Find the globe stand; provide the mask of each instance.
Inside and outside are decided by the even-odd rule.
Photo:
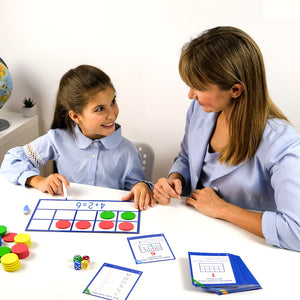
[[[4,119],[0,119],[0,131],[2,131],[10,127],[10,125],[8,121]]]

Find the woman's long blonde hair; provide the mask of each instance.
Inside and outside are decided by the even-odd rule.
[[[183,47],[179,63],[179,70],[181,78],[188,86],[198,90],[203,90],[207,84],[215,84],[224,90],[229,90],[234,84],[239,83],[243,86],[243,92],[234,102],[229,125],[229,140],[227,145],[220,153],[218,160],[222,163],[236,165],[242,162],[246,162],[249,158],[253,157],[257,150],[268,118],[280,118],[288,121],[286,117],[276,106],[270,98],[267,87],[265,69],[262,55],[259,48],[250,36],[238,28],[230,27],[216,27],[206,31],[198,37],[192,40]]]

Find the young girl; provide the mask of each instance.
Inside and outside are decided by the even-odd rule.
[[[184,46],[180,58],[179,69],[182,79],[190,88],[188,97],[193,100],[188,111],[185,132],[180,152],[176,158],[167,178],[160,179],[154,187],[154,198],[162,204],[168,204],[171,197],[180,198],[181,194],[188,196],[186,203],[208,216],[225,220],[265,239],[269,244],[284,248],[300,251],[300,137],[283,114],[270,99],[267,87],[263,58],[259,48],[250,36],[238,28],[230,27],[219,27],[208,30]]]
[[[63,195],[63,183],[67,188],[71,182],[132,191],[121,200],[134,200],[136,209],[146,209],[148,205],[153,206],[153,201],[150,181],[146,182],[142,167],[140,156],[133,143],[121,136],[121,126],[115,123],[119,112],[116,100],[116,93],[110,78],[101,70],[93,66],[81,65],[74,69],[69,70],[61,79],[57,96],[54,116],[51,127],[47,134],[22,147],[12,148],[5,156],[1,168],[1,173],[10,181],[16,184],[27,185],[34,187],[43,192],[47,192],[52,195],[59,192]],[[58,172],[47,177],[42,177],[38,169],[50,160],[54,160]]]

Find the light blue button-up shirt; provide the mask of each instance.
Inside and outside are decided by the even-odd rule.
[[[224,200],[240,207],[251,210],[263,212],[262,225],[263,234],[268,243],[279,247],[300,251],[300,136],[287,121],[276,119],[269,119],[266,124],[262,139],[255,155],[245,163],[234,166],[229,166],[225,163],[221,164],[217,162],[208,178],[205,178],[205,185],[214,188]],[[181,151],[176,158],[170,172],[179,172],[185,179],[184,195],[188,195],[196,189],[201,173],[209,141],[215,125],[217,114],[213,113],[205,113],[199,104],[194,100],[191,104],[187,114],[187,118],[184,138],[181,144]]]
[[[4,158],[0,171],[9,181],[25,186],[26,181],[29,177],[40,174],[39,168],[47,163],[47,161],[52,160],[56,162],[58,172],[66,177],[68,181],[78,183],[105,187],[126,190],[130,190],[138,182],[143,181],[154,187],[150,182],[146,182],[143,170],[140,156],[133,143],[123,137],[121,133],[121,128],[118,124],[114,133],[98,140],[92,140],[81,133],[80,130],[76,124],[75,131],[75,136],[71,131],[64,129],[53,129],[48,131],[48,133],[38,138],[32,142],[22,147],[16,147],[8,151]]]

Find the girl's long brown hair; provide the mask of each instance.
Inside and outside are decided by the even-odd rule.
[[[60,81],[59,87],[56,99],[56,102],[53,120],[51,125],[51,129],[62,128],[68,129],[74,132],[74,124],[72,120],[69,116],[69,111],[72,110],[77,113],[81,113],[85,105],[99,92],[104,90],[108,87],[112,87],[114,89],[113,85],[108,75],[98,68],[88,65],[80,65],[64,74]]]

